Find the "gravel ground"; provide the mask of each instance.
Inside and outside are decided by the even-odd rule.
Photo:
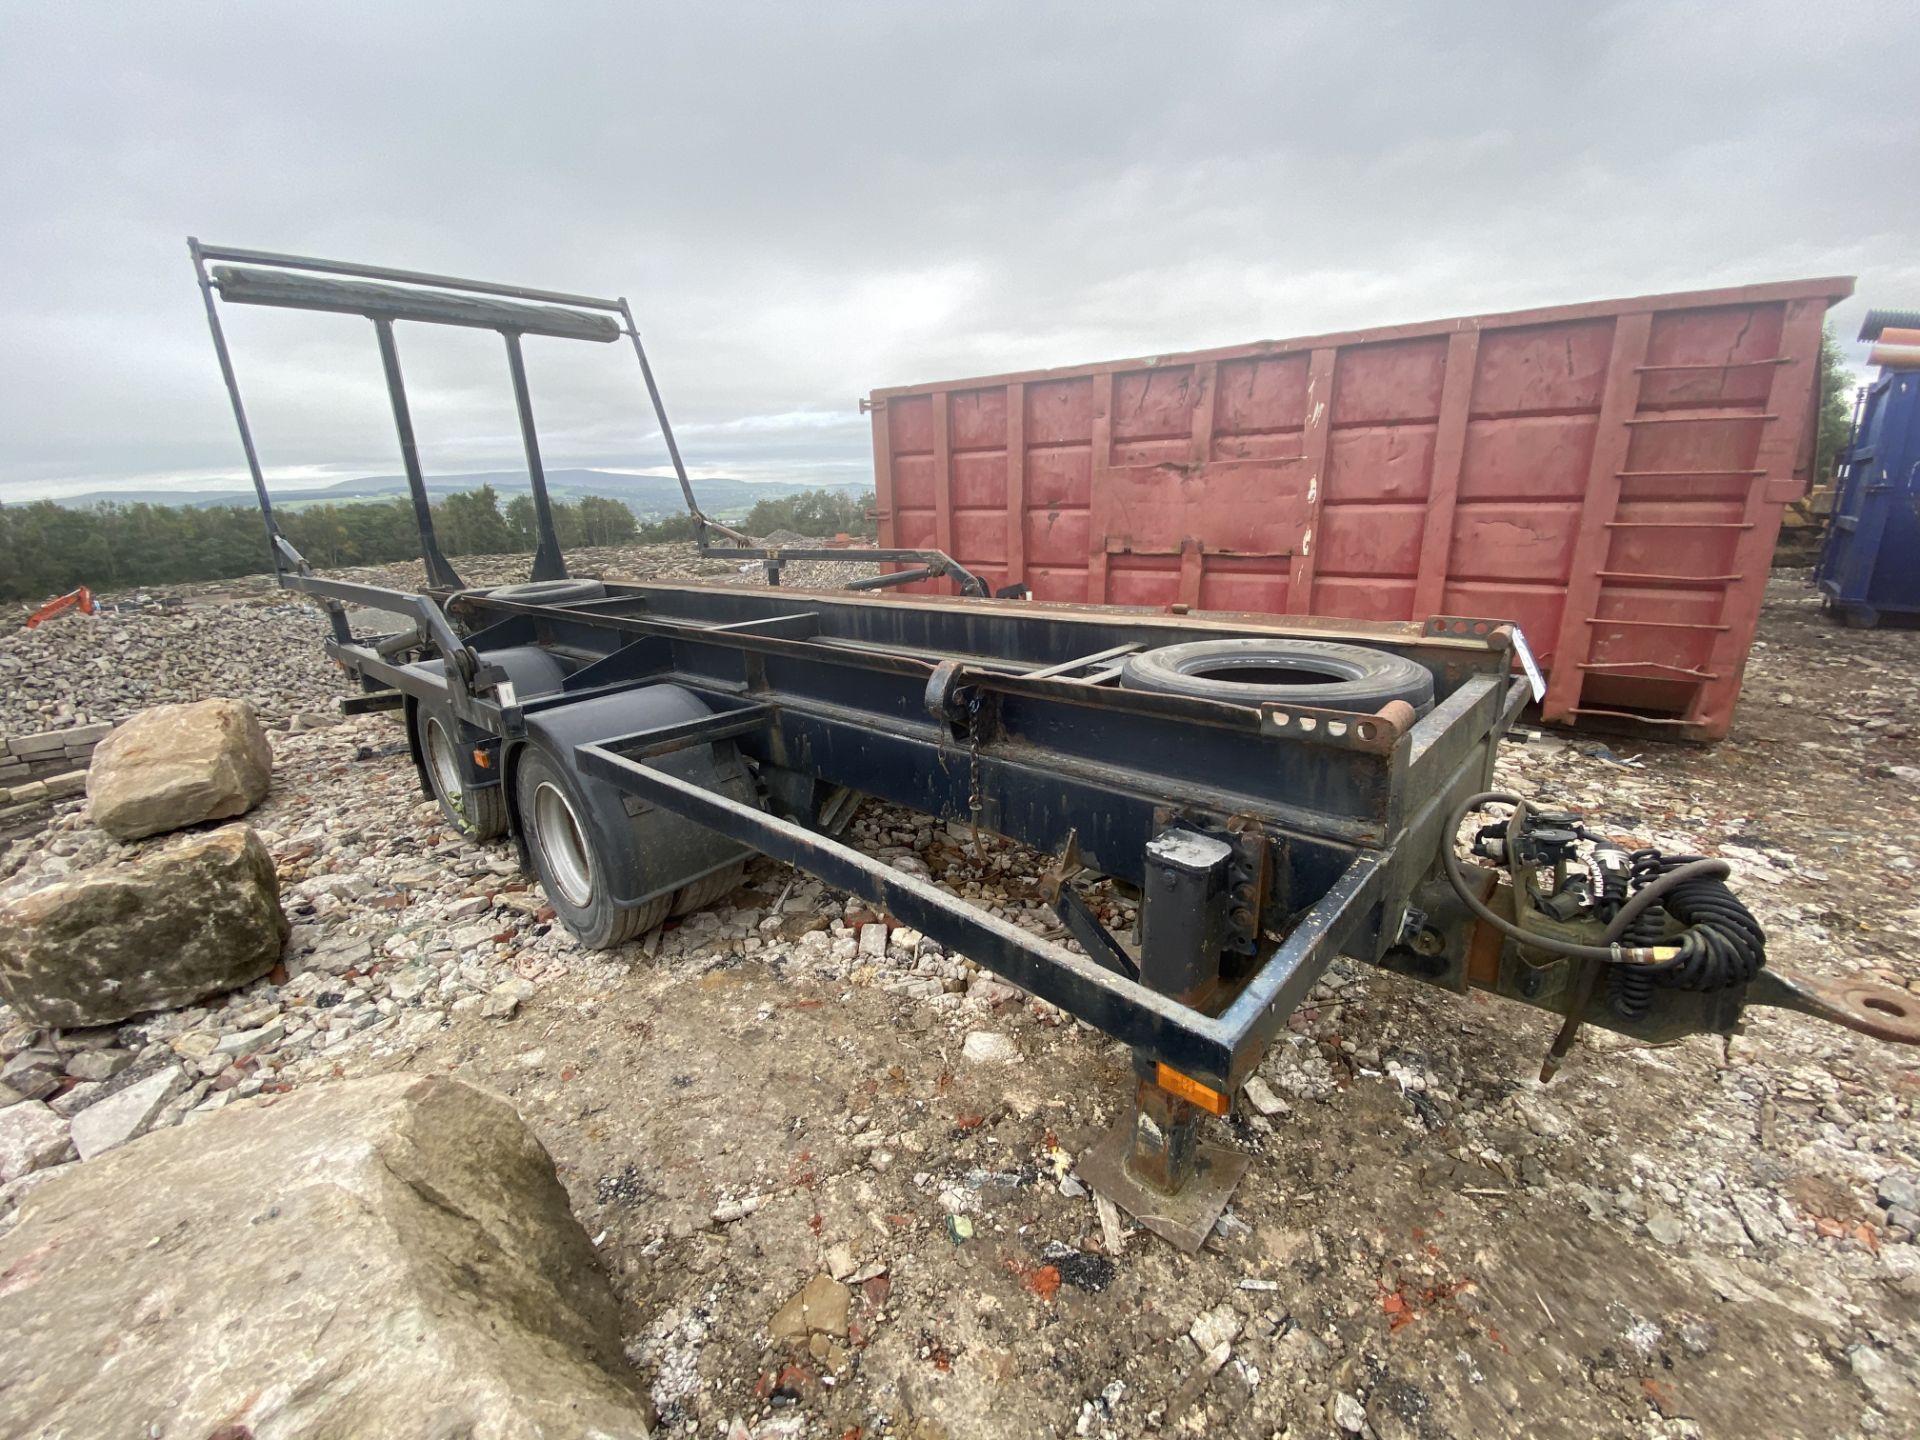
[[[326,624],[318,606],[261,576],[228,582],[154,589],[107,597],[98,615],[68,613],[31,630],[10,626],[0,633],[0,737],[105,721],[119,721],[142,706],[224,695],[250,699],[268,721],[283,722],[295,713],[326,710],[340,690],[339,673],[319,650]],[[749,585],[765,584],[762,564],[703,559],[691,544],[582,549],[568,556],[574,573],[629,580],[718,579]],[[530,556],[460,556],[455,565],[466,582],[483,587],[526,580]],[[834,587],[875,568],[854,562],[811,562],[786,566],[783,584]],[[424,569],[418,561],[329,572],[332,577],[408,590],[425,585]]]
[[[1550,1086],[1533,1079],[1553,1031],[1545,1016],[1482,995],[1460,999],[1354,965],[1330,971],[1261,1068],[1273,1113],[1249,1107],[1219,1134],[1254,1157],[1227,1218],[1197,1257],[1105,1225],[1071,1167],[1119,1112],[1129,1066],[1119,1047],[788,870],[761,860],[728,900],[608,957],[577,952],[505,849],[463,844],[418,795],[396,724],[379,716],[276,737],[276,790],[254,816],[277,860],[297,932],[287,968],[221,1005],[122,1027],[132,1078],[178,1063],[195,1075],[175,1117],[252,1093],[393,1068],[456,1073],[508,1093],[547,1143],[625,1303],[630,1350],[671,1434],[738,1436],[1226,1435],[1771,1437],[1920,1434],[1920,1247],[1881,1200],[1920,1197],[1915,1055],[1778,1013],[1756,1010],[1739,1038],[1648,1048],[1589,1033]],[[1712,749],[1554,736],[1503,748],[1502,782],[1601,818],[1610,831],[1726,855],[1779,960],[1815,974],[1867,974],[1920,991],[1912,950],[1920,745],[1904,718],[1920,677],[1920,634],[1833,629],[1794,576],[1775,580],[1733,737]],[[854,843],[1043,928],[1036,857],[870,802],[849,832]],[[72,806],[0,861],[21,885],[116,851]],[[816,1334],[785,1345],[809,1280]],[[68,677],[78,714],[95,702],[85,670]],[[240,1031],[256,1038],[219,1054],[211,1038]]]
[[[264,717],[282,721],[295,711],[328,710],[341,688],[339,672],[318,648],[325,627],[319,611],[302,599],[270,595],[229,604],[195,603],[172,608],[113,608],[91,616],[67,614],[31,630],[18,629],[0,636],[0,735],[24,734],[122,718],[147,705],[187,701],[222,694],[251,700]]]

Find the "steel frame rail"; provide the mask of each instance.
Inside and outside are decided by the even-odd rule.
[[[836,840],[678,779],[636,757],[634,747],[645,753],[648,732],[578,748],[583,770],[622,790],[687,817],[862,898],[1010,981],[1156,1060],[1229,1092],[1253,1069],[1285,1018],[1360,925],[1382,882],[1381,861],[1371,853],[1356,854],[1336,883],[1300,920],[1281,949],[1263,966],[1258,980],[1220,1017],[1211,1016],[1006,921]],[[716,735],[746,733],[730,724],[714,728]]]
[[[1078,664],[1199,634],[1298,633],[1268,618],[1061,614],[1048,605],[808,595],[800,612],[778,592],[691,585],[620,587],[605,600],[563,608],[463,594],[452,603],[476,628],[466,643],[479,665],[431,671],[396,661],[375,645],[331,643],[327,650],[365,683],[454,708],[481,741],[525,744],[530,717],[581,700],[671,684],[698,694],[712,714],[660,730],[608,735],[577,747],[570,759],[582,774],[803,869],[868,901],[1176,1071],[1231,1092],[1326,965],[1343,950],[1370,958],[1396,938],[1399,901],[1431,866],[1443,807],[1484,782],[1494,741],[1527,698],[1526,682],[1506,674],[1507,632],[1494,628],[1464,639],[1428,635],[1411,626],[1373,627],[1447,674],[1451,692],[1417,725],[1358,733],[1362,718],[1273,705],[1261,710],[1116,688],[1068,677]],[[735,744],[762,766],[789,768],[995,832],[1141,886],[1152,837],[1189,824],[1223,836],[1237,823],[1279,849],[1265,924],[1281,937],[1231,987],[1217,1014],[1168,993],[1164,976],[1132,975],[1033,935],[800,824],[688,783],[649,762],[690,745]],[[297,576],[294,587],[415,617],[437,651],[449,653],[448,618],[431,597]],[[578,668],[560,692],[519,697],[485,658],[518,645],[572,655]],[[969,652],[985,623],[997,633],[995,659]],[[498,784],[511,769],[511,754],[470,780]]]

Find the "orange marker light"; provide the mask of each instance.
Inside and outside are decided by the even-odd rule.
[[[473,762],[478,769],[491,769],[491,753],[483,747],[475,747],[472,752]]]
[[[1230,1097],[1160,1062],[1156,1062],[1156,1082],[1160,1087],[1214,1115],[1224,1117],[1230,1110]]]

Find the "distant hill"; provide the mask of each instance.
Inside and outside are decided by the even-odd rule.
[[[547,472],[548,489],[555,499],[576,500],[591,494],[623,501],[642,519],[656,519],[685,510],[677,481],[671,477],[629,475],[591,469],[558,469]],[[704,511],[722,520],[746,512],[755,502],[820,489],[861,494],[873,488],[867,481],[760,482],[721,477],[694,481],[695,493]],[[254,494],[249,488],[186,491],[157,489],[91,492],[54,499],[65,508],[85,508],[104,503],[140,503],[198,508],[254,505]],[[276,507],[293,509],[315,504],[360,501],[406,495],[405,477],[392,475],[345,480],[321,487],[277,490],[272,494]],[[523,470],[430,476],[425,480],[429,493],[435,496],[468,491],[490,483],[506,498],[525,491],[527,480]]]

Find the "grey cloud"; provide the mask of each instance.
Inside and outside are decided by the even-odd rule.
[[[633,296],[691,463],[726,473],[861,476],[871,467],[857,396],[878,385],[1584,298],[1815,274],[1858,273],[1861,294],[1835,317],[1849,335],[1864,304],[1920,304],[1920,201],[1905,182],[1920,133],[1920,105],[1874,78],[1920,40],[1912,5],[1453,5],[452,6],[424,0],[407,6],[6,4],[0,68],[0,183],[10,214],[0,233],[0,498],[137,477],[235,474],[239,460],[186,264],[184,235]],[[345,317],[236,315],[235,341],[267,461],[287,473],[391,473],[396,459],[369,333]],[[627,356],[548,341],[529,353],[551,463],[653,466],[664,459]],[[430,465],[441,470],[511,465],[519,452],[496,343],[406,329],[402,345]]]

